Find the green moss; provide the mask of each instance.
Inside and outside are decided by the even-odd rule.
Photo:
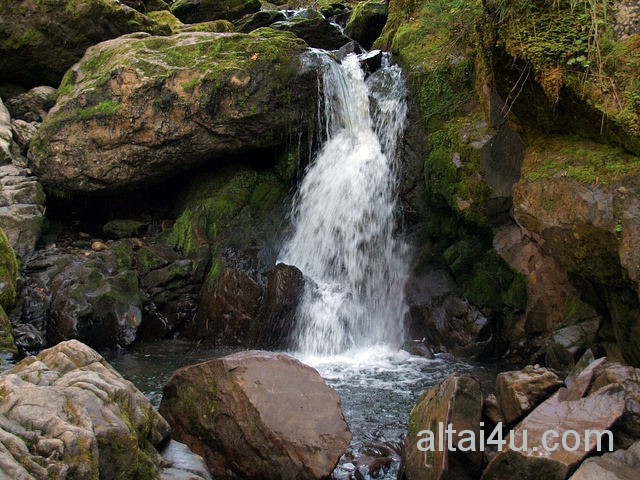
[[[14,342],[14,339],[12,331],[12,326],[1,304],[0,305],[0,354],[7,354],[12,355],[17,353],[17,348]],[[2,398],[2,392],[0,392],[0,398]]]
[[[181,31],[188,32],[194,32],[198,31],[202,32],[223,33],[228,33],[235,32],[235,28],[234,24],[227,20],[216,20],[214,21],[199,23],[182,28]]]
[[[18,263],[12,247],[4,231],[0,227],[0,305],[6,309],[13,307],[16,299],[16,294],[18,267]]]
[[[45,34],[35,28],[30,28],[20,33],[14,32],[7,39],[2,41],[3,48],[12,49],[19,49],[29,45],[37,45],[45,39]]]
[[[83,119],[97,118],[113,115],[118,112],[120,108],[120,104],[114,101],[109,100],[105,100],[93,106],[81,109],[77,109],[75,113],[78,118]]]
[[[181,28],[184,24],[170,12],[167,10],[157,10],[159,11],[148,12],[147,16],[158,23],[166,25],[170,28],[173,33],[177,33],[181,31]]]
[[[523,166],[523,178],[529,181],[534,181],[557,175],[568,177],[587,185],[609,185],[625,177],[640,174],[640,158],[627,152],[620,148],[598,143],[578,137],[566,136],[545,136],[540,138],[534,138],[529,143]],[[553,204],[544,207],[553,211]]]

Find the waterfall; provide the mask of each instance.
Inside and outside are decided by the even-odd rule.
[[[406,115],[406,91],[399,68],[384,62],[383,67],[365,79],[358,57],[352,53],[339,64],[322,51],[314,51],[322,60],[323,70],[320,85],[321,134],[325,142],[307,169],[297,192],[292,213],[293,233],[281,252],[279,261],[297,266],[309,280],[297,314],[298,322],[295,337],[300,352],[318,354],[335,354],[349,349],[379,344],[399,344],[402,336],[402,320],[405,310],[402,288],[407,271],[406,245],[395,237],[397,220],[397,180],[396,175],[397,145],[403,129]]]

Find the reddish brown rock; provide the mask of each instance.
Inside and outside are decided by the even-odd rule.
[[[318,479],[328,477],[350,442],[351,434],[343,418],[340,398],[334,390],[327,386],[316,371],[287,355],[256,351],[248,351],[180,369],[174,373],[165,387],[160,410],[172,427],[173,437],[189,446],[195,452],[203,456],[215,477],[253,479]]]
[[[436,385],[419,399],[410,414],[408,432],[405,442],[398,480],[433,480],[445,478],[460,480],[479,478],[482,454],[478,452],[450,452],[445,448],[441,450],[437,447],[439,440],[439,425],[451,425],[456,431],[471,430],[478,439],[482,412],[482,395],[479,381],[468,375],[453,374]],[[419,433],[426,430],[432,430],[436,439],[436,448],[434,452],[423,452],[418,449]],[[456,444],[460,437],[453,437]]]
[[[620,450],[597,457],[587,459],[571,477],[570,480],[637,480],[640,470],[640,442],[637,442],[627,450]]]
[[[537,366],[528,366],[520,370],[500,373],[496,379],[497,389],[496,396],[506,423],[510,424],[520,419],[564,384],[556,374],[545,368]]]
[[[482,476],[482,480],[504,480],[516,478],[520,480],[537,480],[543,478],[550,480],[564,480],[596,446],[596,438],[592,434],[588,447],[584,448],[584,432],[588,430],[602,431],[610,428],[623,415],[625,407],[625,390],[618,385],[610,385],[587,397],[574,400],[562,400],[568,389],[562,388],[551,397],[540,405],[514,428],[507,438],[507,445],[491,461]],[[559,444],[559,440],[568,429],[579,432],[583,446],[575,451],[568,451]],[[558,439],[548,437],[548,446],[554,446],[558,441],[558,448],[552,452],[546,451],[542,441],[544,433],[550,429],[557,433]],[[523,452],[509,448],[512,443],[516,448],[523,445],[524,432],[527,432],[527,450]]]

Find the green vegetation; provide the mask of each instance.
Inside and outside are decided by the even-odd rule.
[[[575,179],[583,184],[607,186],[622,178],[627,176],[640,174],[640,158],[629,153],[620,148],[598,143],[577,137],[563,136],[545,136],[531,140],[523,166],[523,178],[530,181],[534,181],[556,175]],[[546,205],[547,210],[553,210],[554,205]]]
[[[16,294],[18,267],[18,263],[12,247],[4,231],[0,227],[0,305],[6,309],[13,307],[16,298]]]

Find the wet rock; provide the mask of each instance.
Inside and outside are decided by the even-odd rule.
[[[10,112],[13,119],[20,120],[27,122],[42,122],[55,103],[56,89],[49,86],[38,86],[26,92],[11,98],[6,101],[6,106]]]
[[[262,10],[253,14],[245,16],[240,19],[235,21],[234,24],[238,32],[248,33],[258,28],[267,27],[276,22],[286,20],[285,14],[280,11],[274,10]]]
[[[26,266],[28,277],[26,298],[42,299],[38,306],[43,310],[32,312],[27,311],[28,303],[23,306],[23,323],[43,322],[49,344],[54,344],[67,339],[79,339],[96,348],[126,348],[132,344],[142,320],[142,305],[137,276],[133,269],[133,257],[129,244],[122,242],[111,246],[106,250],[87,255],[82,251],[74,253],[45,252],[33,258]]]
[[[219,159],[257,149],[278,146],[287,142],[293,125],[295,131],[303,131],[315,120],[315,102],[307,101],[316,96],[316,73],[303,68],[301,57],[307,47],[303,42],[288,33],[258,30],[248,34],[220,34],[205,32],[180,33],[169,37],[156,37],[140,34],[125,36],[90,47],[81,61],[70,70],[58,92],[57,103],[43,123],[29,150],[29,163],[44,184],[66,191],[97,191],[130,189],[149,185],[203,162],[217,163]]]
[[[171,12],[184,23],[197,23],[221,19],[228,20],[235,20],[240,18],[245,15],[260,11],[261,5],[259,0],[177,0],[171,4]]]
[[[164,389],[160,410],[171,425],[174,438],[186,444],[195,452],[203,456],[214,476],[235,476],[248,479],[269,478],[318,479],[328,477],[350,442],[351,435],[342,415],[340,398],[334,390],[327,386],[315,370],[286,355],[254,351],[248,351],[180,369],[172,375]]]
[[[158,474],[159,456],[155,448],[169,436],[169,426],[148,401],[131,383],[125,380],[97,353],[77,341],[68,341],[21,361],[0,377],[0,389],[3,393],[0,403],[0,444],[0,464],[3,472],[11,478],[65,478],[117,480],[123,478],[155,478]]]
[[[399,480],[427,480],[445,478],[460,480],[479,478],[482,454],[478,452],[466,452],[442,450],[438,448],[439,437],[438,426],[452,424],[452,428],[459,432],[470,429],[478,439],[482,410],[482,394],[479,381],[468,375],[452,374],[437,384],[419,398],[409,417],[409,427],[403,450],[402,463],[398,477]],[[417,449],[418,441],[426,436],[418,436],[420,431],[433,430],[435,444],[433,452],[424,452]],[[453,441],[456,446],[461,437],[454,436]]]
[[[0,165],[12,162],[11,148],[13,138],[11,126],[11,118],[8,110],[0,97]]]
[[[316,11],[317,15],[297,15],[287,20],[273,23],[270,27],[277,30],[282,30],[294,33],[297,36],[305,41],[310,47],[319,48],[327,50],[337,50],[344,45],[350,42],[350,39],[346,36],[334,25],[330,23]]]
[[[360,61],[361,67],[367,71],[368,73],[372,73],[376,71],[380,68],[382,64],[382,60],[383,56],[381,50],[373,50],[360,57]]]
[[[28,170],[12,165],[2,165],[0,169],[0,222],[16,253],[20,257],[25,258],[32,254],[39,238],[43,227],[45,207],[45,195],[42,187],[36,178],[30,175]]]
[[[305,289],[305,281],[304,276],[300,270],[293,266],[282,264],[278,264],[268,275],[258,315],[252,326],[252,331],[250,335],[250,345],[262,348],[285,349],[293,346],[292,334],[296,325],[296,311]]]
[[[43,85],[58,85],[63,75],[84,53],[87,48],[95,43],[129,33],[144,31],[156,34],[170,34],[169,28],[156,22],[139,12],[121,3],[108,0],[51,0],[47,2],[41,2],[37,0],[20,0],[20,7],[3,2],[3,14],[0,18],[0,31],[6,32],[0,41],[0,80],[30,86]]]
[[[370,49],[374,42],[381,33],[387,21],[388,9],[387,2],[380,0],[370,0],[365,2],[361,2],[354,8],[348,21],[345,27],[345,34],[357,41],[366,49]]]
[[[620,450],[597,457],[590,458],[583,462],[576,472],[571,476],[569,480],[635,480],[640,470],[640,442],[637,442],[626,450]]]
[[[421,340],[407,340],[402,345],[401,349],[413,355],[420,356],[429,359],[434,359],[435,356],[432,350]]]
[[[202,457],[193,453],[187,446],[172,439],[160,452],[163,458],[163,467],[160,473],[160,480],[211,480],[211,476],[205,463]]]
[[[520,419],[564,384],[556,374],[547,369],[537,366],[528,366],[520,370],[500,373],[497,377],[496,384],[496,396],[506,423],[511,424]]]
[[[256,318],[262,295],[262,288],[244,272],[230,269],[225,269],[215,280],[213,286],[207,289],[208,293],[202,296],[194,326],[185,332],[187,336],[210,345],[242,345]]]
[[[447,274],[439,270],[435,270],[419,275],[413,276],[407,283],[406,290],[407,300],[410,306],[408,318],[410,335],[414,338],[424,338],[427,345],[436,351],[443,351],[463,356],[481,356],[490,345],[492,337],[491,326],[487,319],[472,305],[465,299],[461,298],[454,293],[455,289],[453,282]]]
[[[0,307],[7,309],[13,307],[16,299],[17,278],[18,272],[18,265],[16,257],[12,247],[2,228],[0,228]]]
[[[353,53],[359,55],[363,53],[361,46],[355,41],[351,41],[343,46],[338,50],[337,58],[341,63],[349,54]]]

